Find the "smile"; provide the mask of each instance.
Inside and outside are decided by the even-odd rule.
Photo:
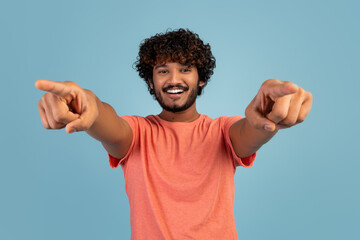
[[[170,89],[166,91],[167,93],[172,94],[179,94],[184,92],[184,90],[180,89]]]

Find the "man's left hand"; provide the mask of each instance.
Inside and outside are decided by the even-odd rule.
[[[265,81],[260,88],[258,93],[248,106],[245,112],[246,117],[252,126],[258,129],[263,129],[270,132],[275,131],[279,129],[288,128],[304,121],[310,111],[312,104],[312,94],[292,83],[287,81],[281,81],[274,79],[270,79]]]

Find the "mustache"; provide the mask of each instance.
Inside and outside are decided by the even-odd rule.
[[[189,87],[181,85],[182,84],[178,84],[174,85],[170,85],[161,89],[165,92],[166,92],[166,91],[171,89],[173,88],[180,89],[186,91],[190,88]]]

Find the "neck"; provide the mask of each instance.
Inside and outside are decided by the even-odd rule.
[[[162,119],[171,122],[191,122],[197,119],[201,115],[197,112],[196,108],[196,104],[194,103],[192,106],[185,110],[180,112],[173,112],[167,111],[163,109],[159,116]]]

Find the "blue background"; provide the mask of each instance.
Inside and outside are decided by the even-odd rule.
[[[38,115],[37,102],[43,94],[34,87],[35,79],[48,79],[58,81],[71,80],[93,91],[102,100],[111,104],[119,115],[139,115],[158,114],[161,109],[148,93],[145,84],[131,66],[136,59],[139,44],[143,39],[170,28],[189,28],[198,33],[203,40],[210,43],[217,62],[217,68],[203,96],[198,99],[198,111],[213,117],[224,115],[243,115],[247,105],[255,95],[262,82],[269,78],[292,81],[312,93],[314,98],[313,109],[304,124],[282,131],[260,150],[254,166],[248,169],[238,168],[236,176],[235,216],[239,239],[358,239],[360,218],[359,167],[359,77],[360,7],[357,1],[159,1],[4,1],[0,1],[0,77],[1,81],[0,186],[0,239],[130,239],[130,222],[128,201],[124,188],[123,170],[109,168],[106,152],[97,141],[82,133],[67,135],[64,130],[44,130]]]

